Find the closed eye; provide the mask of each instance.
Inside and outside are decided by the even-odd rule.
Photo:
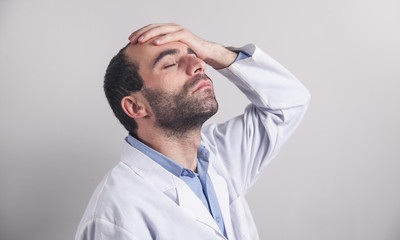
[[[176,65],[176,63],[172,63],[174,64],[171,64],[164,66],[164,70],[165,69],[172,67]]]

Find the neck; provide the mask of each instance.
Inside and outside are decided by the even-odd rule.
[[[183,134],[173,134],[163,131],[149,131],[146,133],[139,134],[139,138],[143,143],[157,151],[176,162],[193,171],[197,171],[197,150],[200,144],[201,139],[200,132],[200,128],[188,131]]]

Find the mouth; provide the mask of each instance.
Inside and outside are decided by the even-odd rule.
[[[211,80],[207,78],[208,79],[202,80],[200,81],[194,89],[195,90],[191,93],[194,93],[206,88],[212,88],[212,84]]]

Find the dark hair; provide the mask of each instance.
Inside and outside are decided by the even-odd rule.
[[[120,122],[126,129],[133,136],[137,137],[137,124],[134,119],[128,116],[123,110],[121,106],[121,101],[124,97],[129,95],[133,92],[136,92],[141,90],[143,86],[143,81],[141,77],[138,72],[139,70],[138,64],[130,60],[124,53],[129,44],[128,44],[117,53],[111,60],[107,68],[104,79],[104,85],[103,85],[106,97],[115,115]]]

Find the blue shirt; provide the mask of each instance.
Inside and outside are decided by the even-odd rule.
[[[249,57],[251,56],[244,52],[239,51],[241,52],[238,52],[238,55],[236,59],[235,58],[235,62]]]

